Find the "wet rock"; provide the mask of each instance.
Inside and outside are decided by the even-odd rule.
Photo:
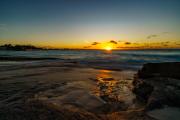
[[[106,114],[116,112],[122,111],[126,111],[128,107],[128,105],[127,105],[123,102],[117,101],[115,102],[109,102],[103,106],[98,107],[97,109],[99,109],[98,113]]]
[[[147,115],[156,119],[157,120],[179,120],[180,116],[180,109],[179,108],[171,107],[166,107],[162,109],[158,109],[151,111],[148,112]]]
[[[163,63],[150,63],[144,64],[142,69],[140,71],[139,69],[138,76],[139,78],[143,78],[158,77],[168,77],[173,78],[180,79],[180,62],[167,62]]]
[[[153,90],[153,86],[145,82],[139,82],[137,80],[135,85],[134,83],[135,86],[133,90],[133,91],[137,96],[137,98],[144,102],[148,102],[147,101]]]
[[[112,77],[108,78],[101,78],[105,81],[110,81],[114,80],[114,78],[110,78]]]
[[[141,70],[140,69],[137,75],[134,79],[133,83],[134,87],[133,91],[136,95],[137,99],[146,104],[145,110],[151,110],[159,108],[161,108],[167,105],[170,106],[180,107],[180,63],[152,63],[148,64],[145,64]]]
[[[91,120],[91,119],[95,120],[99,120],[99,119],[96,115],[96,114],[91,113],[80,108],[75,107],[71,105],[67,106],[69,105],[63,106],[63,105],[60,107],[55,104],[50,104],[42,101],[36,100],[32,100],[34,101],[29,101],[25,107],[26,107],[25,109],[26,111],[25,112],[29,114],[27,115],[31,115],[28,120],[32,119],[35,120]]]

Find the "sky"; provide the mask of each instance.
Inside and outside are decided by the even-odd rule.
[[[148,48],[180,48],[180,0],[0,0],[0,44],[30,44],[38,46],[54,48],[73,48],[96,49],[101,49],[109,47],[115,49]]]

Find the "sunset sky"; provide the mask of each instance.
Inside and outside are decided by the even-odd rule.
[[[5,44],[9,43],[14,44],[30,44],[38,46],[58,48],[70,48],[101,49],[109,47],[116,49],[147,48],[180,48],[180,0],[0,0],[0,44]]]

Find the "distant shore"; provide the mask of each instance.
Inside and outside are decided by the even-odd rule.
[[[37,58],[33,57],[35,58],[31,57],[4,57],[0,56],[0,61],[31,61],[44,60],[56,60],[59,58],[46,58],[48,57],[44,58],[46,57],[42,58]]]
[[[104,51],[104,49],[95,49],[79,48],[55,48],[43,47],[39,47],[32,45],[17,45],[19,44],[15,45],[9,44],[5,44],[0,46],[0,50],[4,50],[15,51],[30,51],[45,50],[95,50]],[[113,49],[113,51],[117,51],[119,50],[123,51],[126,50],[130,51],[133,50],[131,51],[135,50],[139,51],[140,49],[140,51],[144,50],[144,51],[148,50],[146,51],[151,50],[168,50],[166,51],[175,50],[180,50],[180,48],[125,48],[121,49]]]

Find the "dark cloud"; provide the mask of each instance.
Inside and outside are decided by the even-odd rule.
[[[169,41],[164,42],[167,44],[171,42]]]
[[[166,42],[162,42],[158,43],[160,46],[164,46],[165,47],[170,46],[168,44],[171,42],[167,41]]]
[[[98,42],[94,42],[90,45],[97,45],[101,43]]]
[[[126,45],[130,45],[132,43],[130,42],[125,42]]]
[[[117,44],[119,43],[114,40],[110,40],[109,43],[116,44]]]
[[[167,44],[163,44],[164,48],[165,47],[169,46]]]
[[[180,43],[177,43],[175,44],[179,46],[180,44]]]
[[[127,49],[139,49],[143,47],[124,47],[120,46],[115,48]]]
[[[158,44],[169,44],[171,42],[167,41],[165,42],[161,42]]]
[[[91,48],[91,46],[85,46],[82,48]]]
[[[148,39],[154,38],[160,36],[158,35],[155,34],[147,36],[147,40]]]

